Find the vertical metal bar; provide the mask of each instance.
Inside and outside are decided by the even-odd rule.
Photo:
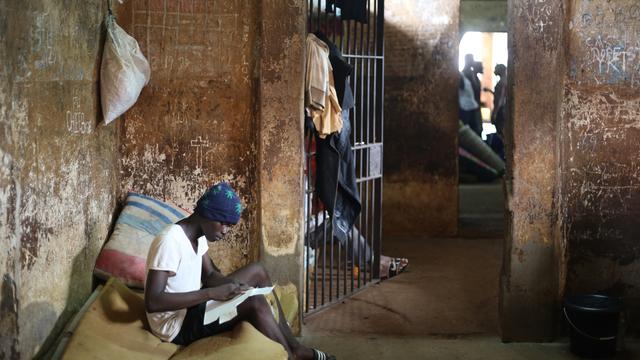
[[[327,232],[327,217],[325,212],[323,211],[322,218],[323,216],[323,229],[322,252],[322,271],[321,294],[321,305],[325,305],[325,294],[326,272],[326,262]],[[333,232],[333,226],[331,229],[331,235]]]
[[[367,110],[367,144],[371,144],[371,131],[373,119],[371,109],[371,96],[373,92],[371,88],[371,25],[375,21],[371,19],[371,0],[367,0],[367,17],[368,21],[367,32]],[[365,252],[365,263],[368,263],[369,269],[373,269],[373,264],[369,262],[373,261],[373,238],[372,240],[373,231],[369,231],[369,225],[373,225],[373,221],[370,217],[369,211],[370,203],[374,199],[369,197],[369,183],[372,180],[368,180],[366,186],[367,194],[366,198],[367,204],[366,219],[367,234],[366,238],[367,247],[370,251],[369,260],[367,260]],[[367,176],[371,176],[371,148],[368,148],[369,152],[367,158]],[[366,277],[368,273],[369,281],[371,281],[371,271],[365,273]]]
[[[305,142],[307,145],[305,151],[306,176],[305,193],[306,200],[305,213],[305,218],[306,228],[305,241],[306,259],[304,259],[306,264],[305,269],[305,311],[309,311],[310,269],[310,241],[311,233],[310,229],[311,225],[311,209],[310,205],[311,200],[310,191],[311,181],[310,154],[310,143],[312,135],[310,131],[306,136],[308,137]]]
[[[328,16],[329,12],[327,10],[327,2],[326,0],[319,0],[319,6],[322,7],[322,2],[324,1],[324,28],[321,27],[317,30],[324,32],[328,39],[329,39],[330,34],[328,34],[329,30],[328,23]]]
[[[317,307],[317,300],[318,288],[317,290],[318,282],[318,237],[315,233],[319,227],[318,216],[319,215],[315,214],[315,223],[314,238],[314,253],[315,257],[314,266],[314,274],[313,289],[314,287],[313,295],[314,299],[313,304],[313,308],[316,309]],[[320,201],[316,198],[315,200],[316,204]]]
[[[342,26],[342,24],[340,20],[338,20],[338,11],[339,10],[334,7],[333,16],[333,41],[334,45],[336,42],[336,38],[338,35],[338,28]],[[342,32],[340,32],[340,41],[342,41]]]
[[[373,92],[372,96],[374,105],[373,106],[373,115],[372,120],[373,124],[373,141],[378,143],[378,137],[376,132],[377,114],[377,102],[378,100],[376,95],[377,93],[377,78],[378,80],[377,71],[378,60],[377,58],[372,62],[374,63],[373,78]],[[373,25],[373,45],[374,49],[373,54],[376,57],[378,52],[377,49],[377,34],[377,0],[374,0],[374,4]]]
[[[371,43],[372,45],[371,38],[371,27],[372,22],[371,15],[371,0],[367,0],[367,6],[366,4],[367,9],[366,14],[367,12],[367,18],[368,22],[367,23],[367,55],[371,56]]]
[[[331,239],[330,259],[329,278],[329,301],[330,303],[333,299],[333,277],[334,255],[334,239],[333,232],[332,230]],[[332,229],[333,231],[333,226]]]
[[[374,239],[376,235],[374,226],[375,222],[375,207],[374,209],[375,203],[375,178],[369,182],[371,187],[370,189],[371,203],[369,204],[371,211],[370,217],[371,219],[369,231],[370,235],[370,238],[368,238],[368,243],[371,250],[371,255],[369,261],[370,266],[371,270],[369,274],[369,282],[373,281],[374,255],[373,248],[374,250]]]
[[[349,20],[345,21],[343,21],[343,23],[346,28],[346,37],[345,46],[343,50],[342,48],[343,53],[348,54],[350,54],[350,44],[351,34],[350,36],[351,30],[351,21]]]
[[[377,18],[378,10],[377,8],[378,0],[373,0],[374,2],[373,18],[373,22],[369,25],[373,27],[373,40],[374,38],[373,45],[374,49],[373,53],[374,57],[378,55],[377,50],[377,34],[378,36],[377,30],[378,16]]]
[[[340,278],[341,258],[341,246],[338,246],[337,252],[338,250],[337,259],[338,259],[337,263],[336,282],[336,298],[340,298]]]
[[[316,27],[315,31],[320,30],[321,12],[321,1],[323,0],[318,0],[317,5],[318,3],[317,12],[316,23]]]
[[[378,11],[376,27],[377,29],[377,52],[382,58],[376,61],[379,61],[379,96],[377,96],[378,102],[378,115],[379,121],[378,125],[380,133],[380,143],[384,144],[384,73],[384,0],[378,0]],[[377,253],[380,254],[382,245],[382,215],[383,182],[382,180],[384,173],[383,167],[381,165],[381,178],[378,179],[379,193],[377,196],[378,214],[377,221],[377,227],[378,235],[375,240],[377,241],[376,248]],[[380,257],[378,255],[376,263],[374,266],[374,271],[378,274],[377,278],[380,278],[379,269],[379,261]],[[381,150],[382,160],[384,157],[384,146]]]
[[[358,76],[360,91],[360,100],[358,106],[360,110],[359,123],[359,141],[362,145],[366,143],[365,135],[366,123],[366,105],[365,100],[366,92],[364,75],[365,73],[365,43],[364,39],[365,29],[365,24],[359,22],[359,47],[356,51],[360,56],[359,60],[360,64],[358,71]],[[363,286],[362,281],[366,273],[366,258],[364,253],[366,250],[365,244],[361,240],[360,235],[364,238],[363,231],[366,227],[366,216],[361,213],[358,220],[358,228],[359,232],[358,243],[358,265],[360,269],[358,279],[358,288]],[[366,177],[366,172],[365,153],[368,148],[361,148],[359,151],[359,179]],[[364,185],[361,181],[358,186],[358,190],[361,198],[362,199]],[[366,206],[366,198],[365,203]]]
[[[353,231],[351,231],[351,236],[347,236],[344,259],[344,279],[343,290],[344,294],[348,294],[348,284],[351,283],[350,291],[353,291],[353,253],[352,249]],[[351,28],[351,20],[343,21],[342,20],[343,28],[343,34],[341,40],[341,51],[345,54],[350,54]],[[354,129],[353,129],[355,109],[349,112],[348,118],[351,123],[351,130],[353,134]],[[353,85],[354,83],[354,77],[352,73],[349,80],[352,90],[355,90]],[[353,62],[351,58],[347,58],[347,62],[353,66]],[[351,266],[349,270],[349,258],[351,258]],[[346,279],[348,275],[350,279]]]
[[[308,5],[307,24],[307,32],[310,33],[312,32],[312,21],[313,15],[312,17],[313,7],[313,0],[308,0],[307,5]]]
[[[336,11],[336,20],[337,26],[339,26],[341,30],[340,31],[340,42],[338,47],[343,55],[345,52],[344,47],[345,29],[344,22],[340,19],[338,17]]]
[[[345,246],[344,257],[344,262],[343,283],[343,292],[346,296],[347,292],[347,283],[348,285],[347,275],[349,274],[348,267],[348,256],[349,252],[348,250],[350,245],[349,244],[349,236],[347,236],[346,247]]]

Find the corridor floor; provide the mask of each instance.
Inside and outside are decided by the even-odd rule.
[[[405,359],[536,360],[579,359],[570,353],[566,341],[549,344],[505,344],[500,341],[498,319],[498,278],[500,263],[501,241],[497,239],[452,238],[448,239],[394,238],[393,247],[388,252],[392,255],[408,255],[411,261],[410,270],[394,278],[375,285],[332,307],[315,314],[306,319],[301,342],[336,355],[339,360],[374,359]],[[627,341],[626,352],[620,354],[616,359],[640,359],[640,343]]]
[[[369,288],[331,307],[305,318],[302,342],[334,354],[340,359],[469,359],[474,360],[519,359],[574,359],[568,349],[568,343],[538,344],[503,344],[499,337],[498,310],[498,292],[502,250],[501,184],[461,186],[460,222],[462,226],[460,238],[397,237],[383,241],[384,253],[393,256],[404,256],[410,258],[410,266],[407,272]],[[627,352],[620,354],[619,359],[640,359],[640,342],[627,342]]]

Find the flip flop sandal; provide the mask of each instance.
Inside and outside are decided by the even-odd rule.
[[[314,356],[314,360],[336,360],[336,357],[332,355],[327,354],[324,352],[316,349],[312,349],[313,351]]]
[[[408,263],[402,265],[402,260],[404,260],[405,259],[398,258],[394,258],[390,261],[389,270],[389,274],[388,278],[390,278],[395,276],[405,271],[405,270],[408,265]]]

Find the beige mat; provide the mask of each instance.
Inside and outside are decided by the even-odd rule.
[[[65,350],[63,359],[73,360],[78,359],[189,359],[255,359],[257,355],[262,359],[284,360],[288,357],[282,346],[264,336],[248,323],[244,322],[240,324],[232,331],[198,341],[185,348],[181,348],[175,344],[163,342],[149,332],[144,309],[144,301],[142,295],[132,291],[113,277],[107,282],[80,321]]]

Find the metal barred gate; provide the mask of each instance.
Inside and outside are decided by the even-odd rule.
[[[334,7],[335,0],[308,0],[308,33],[321,31],[333,42],[353,69],[349,82],[354,95],[355,105],[349,112],[351,131],[350,141],[355,163],[356,182],[362,209],[345,243],[341,244],[333,235],[330,216],[318,198],[315,187],[316,138],[312,131],[305,131],[305,249],[304,253],[305,281],[304,316],[310,315],[353,294],[379,279],[379,256],[381,247],[383,104],[384,55],[383,50],[384,0],[363,0],[366,4],[367,23],[342,19],[341,9]]]

